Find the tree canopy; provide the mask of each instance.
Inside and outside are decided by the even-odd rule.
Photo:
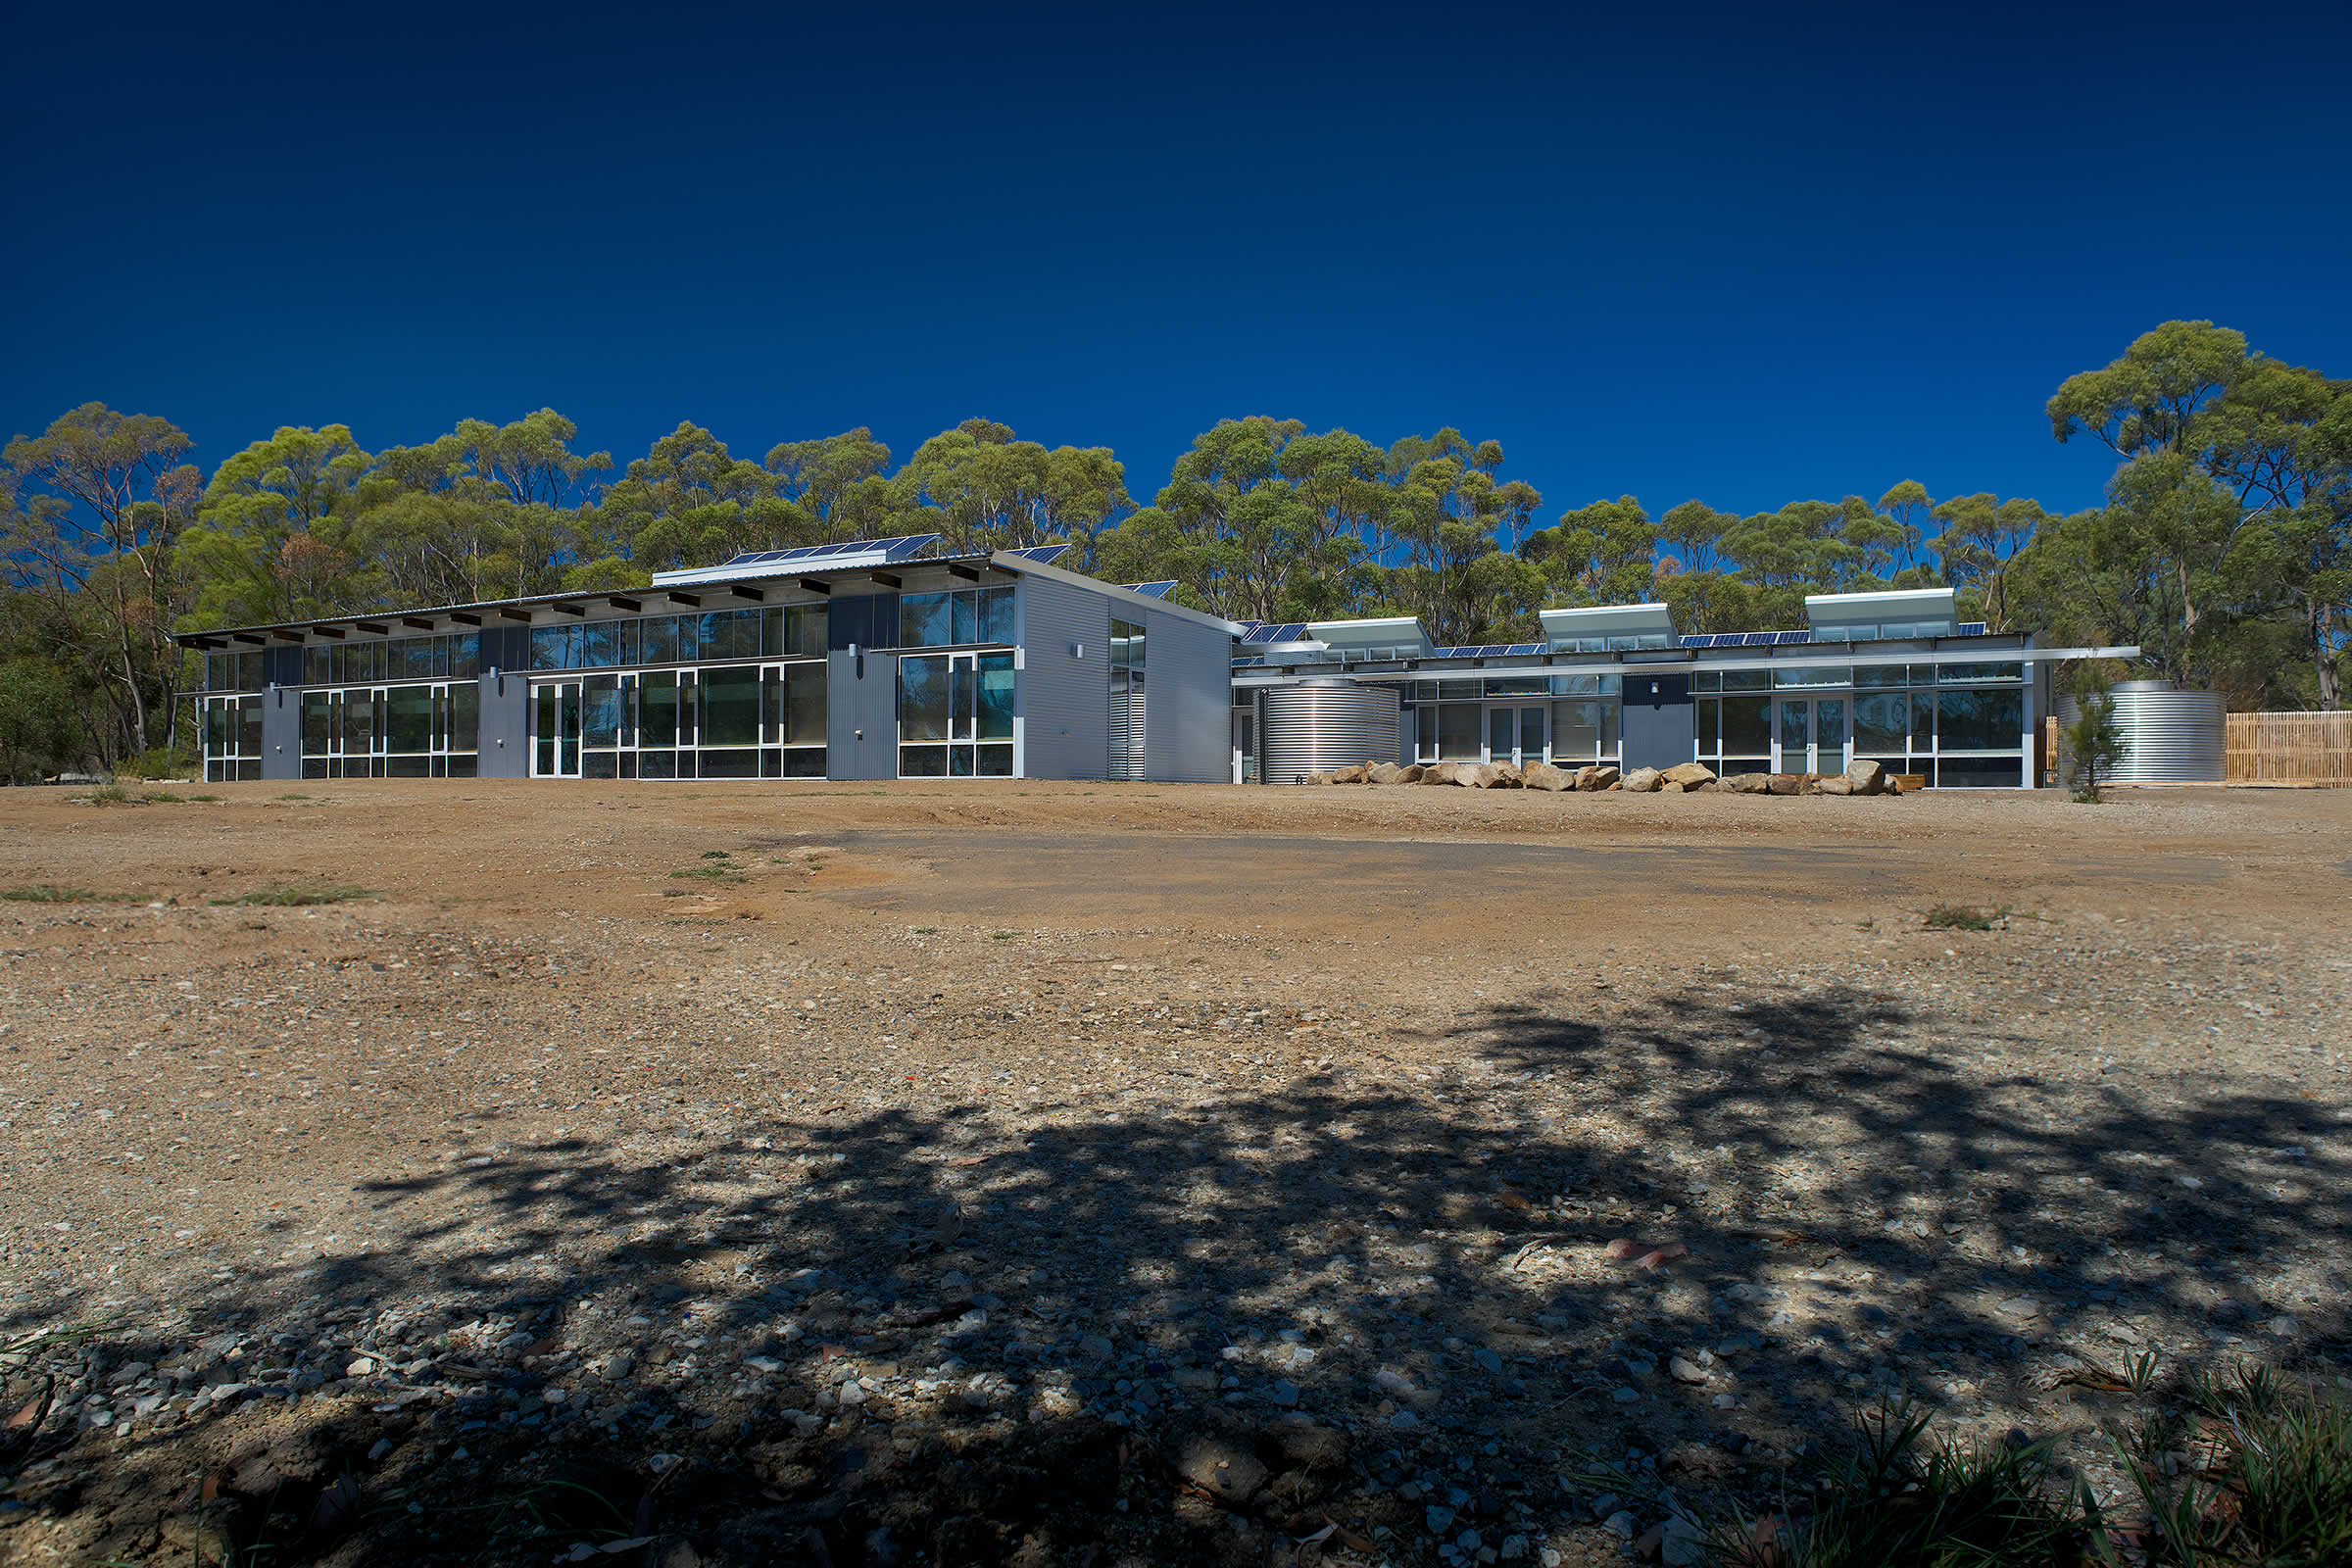
[[[642,587],[656,569],[715,564],[742,551],[923,531],[969,551],[1068,542],[1071,564],[1116,582],[1173,579],[1176,600],[1240,620],[1415,614],[1446,645],[1534,638],[1543,608],[1663,599],[1688,632],[1802,625],[1806,594],[1949,584],[1969,618],[2085,643],[2141,645],[2147,666],[2181,682],[2221,686],[2240,706],[2341,708],[2352,612],[2352,384],[2268,358],[2211,321],[2171,321],[2142,336],[2108,366],[2066,377],[2043,410],[2056,440],[2103,447],[2116,466],[2102,506],[2059,516],[2030,498],[1987,491],[1935,497],[1917,480],[1743,514],[1690,498],[1654,514],[1636,496],[1599,497],[1552,514],[1494,442],[1446,425],[1388,442],[1263,414],[1217,420],[1179,455],[1147,505],[1132,496],[1125,466],[1108,447],[1047,446],[979,416],[922,441],[903,465],[867,428],[775,441],[757,462],[688,419],[619,467],[553,408],[501,424],[467,417],[437,439],[369,453],[349,425],[287,426],[200,471],[188,436],[167,419],[86,404],[0,451],[0,521],[8,568],[0,655],[10,685],[0,762],[19,776],[76,760],[115,763],[188,738],[190,670],[169,632],[545,593]]]

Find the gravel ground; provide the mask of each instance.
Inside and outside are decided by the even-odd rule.
[[[2116,1485],[2095,1427],[2127,1404],[2112,1375],[2140,1352],[2175,1366],[2256,1358],[2328,1381],[2345,1376],[2352,795],[2145,791],[2093,810],[2048,797],[1862,800],[1050,786],[566,787],[377,784],[216,787],[220,800],[95,808],[41,790],[0,799],[0,888],[64,887],[98,898],[0,905],[0,1313],[17,1342],[0,1431],[0,1561],[712,1562],[1607,1562],[1687,1500],[1760,1499],[1862,1412],[1908,1395],[1961,1438],[2044,1437],[2102,1494]],[[313,906],[232,902],[331,883],[379,896]],[[1985,912],[1989,929],[1930,927],[1944,905]]]

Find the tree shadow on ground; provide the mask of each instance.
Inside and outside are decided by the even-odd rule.
[[[1564,1518],[1560,1475],[1600,1458],[1655,1466],[1687,1489],[1746,1486],[1890,1390],[1992,1413],[2030,1404],[2035,1377],[2145,1347],[2225,1348],[2230,1332],[2289,1358],[2341,1348],[2334,1301],[2264,1298],[2251,1273],[2343,1283],[2345,1163],[2331,1107],[2228,1086],[2019,1077],[1928,1033],[1929,1017],[1838,989],[1768,996],[1690,989],[1632,1013],[1580,1012],[1556,997],[1499,1007],[1377,1078],[1344,1065],[1277,1089],[1177,1080],[1034,1110],[965,1103],[763,1120],[722,1144],[661,1156],[569,1142],[376,1186],[401,1227],[398,1245],[250,1292],[247,1336],[292,1335],[275,1357],[332,1374],[215,1459],[224,1546],[270,1545],[271,1562],[512,1561],[621,1539],[650,1562],[1259,1561],[1313,1531],[1407,1556],[1439,1532],[1544,1540]],[[187,1489],[184,1426],[114,1441],[105,1476],[43,1506],[119,1508],[126,1542]],[[1687,1248],[1653,1267],[1606,1251],[1615,1239]],[[391,1368],[346,1376],[360,1353]]]

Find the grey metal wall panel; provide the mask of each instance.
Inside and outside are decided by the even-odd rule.
[[[1232,720],[1231,635],[1219,629],[1164,613],[1146,612],[1146,777],[1154,781],[1215,783],[1231,779]]]
[[[528,722],[529,681],[518,673],[502,673],[494,678],[486,672],[491,666],[486,654],[479,683],[479,776],[485,778],[515,778],[529,775]]]
[[[262,778],[272,781],[298,779],[302,776],[300,693],[282,685],[263,695],[263,734]],[[299,660],[300,649],[291,650]]]
[[[896,731],[897,657],[835,649],[827,655],[827,777],[836,780],[877,780],[897,777]]]
[[[1075,585],[1024,575],[1017,586],[1024,663],[1017,680],[1019,708],[1023,722],[1025,776],[1042,779],[1102,780],[1106,775],[1109,668],[1107,599]],[[1147,747],[1158,722],[1156,649],[1147,641]],[[1148,627],[1148,638],[1159,629]]]
[[[1695,715],[1689,674],[1650,674],[1630,667],[1623,676],[1621,765],[1627,772],[1640,767],[1665,768],[1692,760],[1695,754]]]

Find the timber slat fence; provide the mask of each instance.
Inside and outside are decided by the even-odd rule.
[[[2231,784],[2288,784],[2352,787],[2352,711],[2328,712],[2233,712],[2226,715],[2226,782]]]

